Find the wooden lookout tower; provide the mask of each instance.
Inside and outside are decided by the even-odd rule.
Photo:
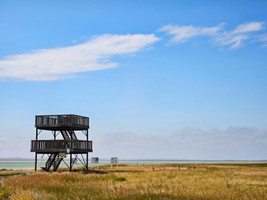
[[[89,118],[87,117],[76,115],[69,114],[65,115],[39,115],[35,116],[36,139],[31,141],[31,152],[35,152],[35,170],[37,170],[37,162],[38,154],[42,154],[42,158],[46,154],[49,156],[42,170],[49,171],[52,166],[54,171],[56,171],[62,161],[67,165],[71,172],[74,162],[80,161],[88,170],[88,153],[92,151],[92,141],[89,141]],[[49,131],[52,135],[53,139],[49,140],[38,140],[40,134],[49,134]],[[78,139],[76,134],[78,131],[83,133],[86,139],[82,140]],[[69,156],[69,164],[63,159]],[[85,154],[86,158],[83,158]]]

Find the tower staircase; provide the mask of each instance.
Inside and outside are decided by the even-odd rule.
[[[41,168],[45,171],[49,171],[52,165],[53,165],[53,169],[55,172],[58,168],[63,159],[64,158],[60,158],[58,153],[54,153],[49,155],[49,159],[47,161],[45,165],[45,167]],[[73,140],[77,140],[77,137],[74,131],[72,130],[69,131],[65,130],[60,130],[61,134],[64,139],[64,140],[68,140],[72,139]]]

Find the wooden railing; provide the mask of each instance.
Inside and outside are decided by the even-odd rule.
[[[31,143],[31,152],[45,152],[50,153],[63,152],[67,152],[67,148],[68,149],[71,151],[69,153],[88,152],[92,152],[92,141],[78,140],[32,140]]]
[[[84,126],[89,128],[89,119],[90,118],[77,115],[37,115],[35,121],[35,126],[38,127],[51,126],[49,127],[62,126]]]

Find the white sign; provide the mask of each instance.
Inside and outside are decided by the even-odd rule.
[[[111,164],[118,164],[118,157],[111,157]]]
[[[99,157],[91,157],[91,163],[99,163]]]

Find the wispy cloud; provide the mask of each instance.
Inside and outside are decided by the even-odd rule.
[[[94,154],[109,157],[115,155],[127,159],[156,159],[154,158],[163,159],[232,159],[265,159],[265,154],[267,142],[267,131],[263,129],[259,129],[250,127],[230,127],[224,130],[213,129],[211,130],[204,130],[194,127],[190,127],[177,131],[174,134],[158,136],[146,134],[137,134],[130,132],[109,133],[100,137],[93,138],[94,144]]]
[[[40,81],[55,80],[74,76],[76,73],[89,71],[100,70],[117,67],[118,63],[109,61],[112,56],[117,55],[133,53],[137,52],[154,43],[160,39],[153,34],[140,34],[114,35],[106,34],[104,35],[96,36],[90,40],[84,43],[72,46],[61,48],[36,50],[29,53],[18,55],[11,55],[6,57],[2,60],[0,60],[0,79],[4,80],[7,79],[23,80],[28,81]]]
[[[251,23],[242,24],[238,26],[232,31],[223,33],[218,35],[215,39],[216,43],[222,46],[229,45],[230,45],[230,48],[237,48],[241,46],[243,41],[251,38],[251,34],[250,36],[249,33],[252,32],[258,31],[264,29],[264,23],[262,22],[249,22]]]
[[[245,145],[253,143],[258,145],[263,144],[261,145],[267,144],[267,131],[265,130],[255,128],[251,127],[230,127],[225,130],[222,130],[214,129],[206,131],[193,127],[189,127],[179,131],[178,131],[173,134],[172,133],[172,138],[176,138],[183,141],[187,142],[192,141],[198,141],[204,145],[220,145],[224,144],[225,145],[234,144]]]
[[[241,46],[243,41],[246,40],[250,39],[252,37],[251,33],[254,32],[259,31],[264,29],[264,23],[262,22],[252,22],[248,23],[245,23],[237,26],[234,30],[230,31],[223,31],[223,29],[225,25],[224,23],[218,25],[214,27],[197,27],[192,25],[188,26],[170,25],[165,26],[158,30],[161,31],[166,32],[167,35],[171,35],[172,36],[170,40],[171,43],[182,43],[193,37],[202,36],[210,36],[216,45],[223,46],[228,46],[231,48],[237,48]]]
[[[263,35],[258,36],[258,41],[262,42],[264,44],[261,46],[266,47],[267,47],[267,33],[265,34],[261,34]]]
[[[159,29],[159,31],[165,32],[169,35],[172,35],[171,42],[176,43],[182,43],[193,37],[200,36],[214,35],[217,34],[220,29],[222,29],[223,25],[224,24],[220,24],[220,25],[213,27],[196,27],[191,25],[189,26],[170,25],[165,26]]]
[[[223,46],[230,45],[230,49],[231,47],[232,49],[240,47],[242,43],[241,42],[249,38],[248,37],[248,36],[240,34],[242,35],[240,35],[224,34],[220,36],[219,35],[216,39],[215,37],[215,41],[218,45]]]
[[[237,34],[249,32],[258,31],[263,29],[264,27],[264,23],[262,22],[252,22],[248,23],[242,24],[236,27],[236,29],[235,29],[230,33],[233,34]]]

